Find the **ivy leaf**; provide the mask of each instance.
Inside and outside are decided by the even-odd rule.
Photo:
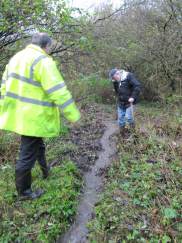
[[[162,239],[162,243],[167,243],[171,242],[171,238],[169,236],[165,235],[164,235]]]
[[[164,210],[164,214],[166,218],[171,219],[176,217],[177,215],[176,210],[171,208],[165,208]]]

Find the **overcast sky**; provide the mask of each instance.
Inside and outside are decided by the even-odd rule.
[[[82,8],[85,10],[91,9],[103,3],[104,2],[109,3],[109,2],[113,3],[114,7],[117,7],[121,5],[122,1],[123,0],[70,0],[70,2],[71,6],[75,7]]]

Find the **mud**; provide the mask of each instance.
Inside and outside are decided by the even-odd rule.
[[[66,157],[71,160],[75,162],[80,170],[81,174],[90,170],[95,163],[98,158],[98,152],[102,150],[102,146],[100,140],[106,128],[103,122],[105,119],[105,115],[100,106],[94,105],[85,105],[82,109],[82,116],[81,123],[78,127],[74,127],[74,126],[70,129],[69,136],[64,138],[61,138],[62,142],[66,144],[70,143],[74,145],[77,149],[70,151],[64,151],[58,159],[61,160],[65,160]]]
[[[94,205],[95,205],[99,198],[99,194],[102,189],[103,183],[103,178],[104,172],[111,162],[112,161],[111,157],[116,153],[116,147],[114,141],[110,139],[113,134],[117,131],[117,126],[115,122],[110,120],[112,119],[107,119],[104,123],[105,127],[105,131],[100,141],[100,144],[103,150],[98,153],[98,158],[95,163],[90,170],[84,173],[85,186],[81,200],[75,220],[74,224],[72,225],[70,229],[65,235],[58,239],[58,243],[87,243],[87,235],[88,233],[87,224],[92,217]]]

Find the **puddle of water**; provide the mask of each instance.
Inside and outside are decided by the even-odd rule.
[[[85,187],[78,210],[75,220],[75,222],[64,236],[58,239],[57,243],[84,243],[88,242],[87,239],[88,230],[86,226],[89,221],[92,217],[93,209],[95,204],[99,198],[99,192],[102,186],[102,178],[98,172],[105,168],[109,165],[111,161],[110,157],[116,153],[116,147],[114,143],[109,140],[110,136],[114,134],[118,130],[116,123],[109,121],[105,122],[106,128],[105,132],[101,140],[102,150],[99,154],[99,157],[95,164],[90,172],[87,172],[84,176],[85,183]]]

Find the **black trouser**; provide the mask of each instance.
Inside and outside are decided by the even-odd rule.
[[[45,146],[43,141],[42,138],[26,136],[21,136],[21,142],[20,149],[19,158],[16,163],[16,169],[15,173],[16,181],[16,187],[19,194],[28,189],[31,189],[31,171],[37,159],[39,163],[43,172],[47,171],[47,167],[45,155]]]

